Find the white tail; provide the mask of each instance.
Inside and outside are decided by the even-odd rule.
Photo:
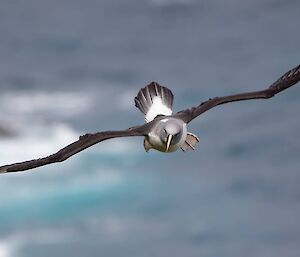
[[[139,108],[141,112],[145,113],[145,118],[146,122],[150,122],[158,115],[172,115],[173,96],[172,92],[168,88],[161,86],[155,82],[151,82],[150,84],[140,90],[138,94],[135,98],[135,106]]]

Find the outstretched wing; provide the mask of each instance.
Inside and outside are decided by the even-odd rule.
[[[79,137],[79,140],[67,146],[55,153],[46,157],[12,164],[3,166],[0,167],[0,173],[4,173],[22,171],[35,168],[41,166],[47,165],[52,163],[61,162],[76,154],[85,149],[93,145],[108,139],[119,137],[140,136],[146,136],[149,130],[150,125],[149,123],[144,125],[140,126],[133,127],[125,130],[115,131],[110,131],[100,132],[92,134],[87,134]]]
[[[272,97],[278,93],[290,87],[299,82],[300,78],[300,64],[298,66],[292,69],[283,75],[268,88],[264,90],[233,95],[221,97],[216,97],[208,100],[195,107],[181,111],[175,114],[175,116],[183,120],[184,122],[188,123],[195,118],[203,113],[216,106],[227,103],[237,101],[247,100],[254,99],[267,99]]]

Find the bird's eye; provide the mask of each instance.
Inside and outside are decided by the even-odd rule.
[[[174,139],[175,138],[179,137],[180,133],[181,132],[177,133],[174,135]]]

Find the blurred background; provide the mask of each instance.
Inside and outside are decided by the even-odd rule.
[[[210,111],[190,123],[189,130],[201,138],[197,151],[185,153],[162,154],[154,151],[144,152],[141,138],[116,139],[96,145],[64,162],[26,172],[0,175],[0,257],[101,256],[159,257],[172,256],[202,257],[229,256],[259,257],[300,256],[300,143],[299,130],[300,89],[298,85],[267,101],[252,101],[228,104]],[[76,140],[80,134],[110,129],[120,129],[143,123],[143,115],[134,106],[133,99],[141,87],[154,80],[172,89],[175,96],[174,111],[199,104],[211,97],[265,88],[300,61],[299,0],[257,0],[249,1],[227,0],[132,0],[128,1],[106,0],[1,0],[0,7],[0,165],[47,155]]]

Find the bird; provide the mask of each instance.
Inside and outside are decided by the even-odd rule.
[[[227,103],[255,99],[267,99],[271,98],[282,91],[298,83],[300,79],[300,64],[284,74],[267,88],[263,90],[211,98],[201,103],[197,107],[188,108],[173,114],[173,94],[171,90],[166,87],[160,85],[156,82],[152,82],[140,90],[134,99],[135,105],[145,116],[145,123],[123,130],[106,131],[94,133],[90,133],[80,136],[78,140],[68,145],[57,152],[46,157],[5,165],[0,167],[0,173],[6,173],[23,171],[54,163],[62,162],[74,155],[96,144],[109,139],[121,137],[126,137],[139,136],[144,137],[144,148],[147,153],[151,148],[161,152],[170,153],[180,149],[184,151],[191,150],[195,150],[196,146],[199,141],[199,137],[187,131],[187,126],[191,121],[214,107]]]

